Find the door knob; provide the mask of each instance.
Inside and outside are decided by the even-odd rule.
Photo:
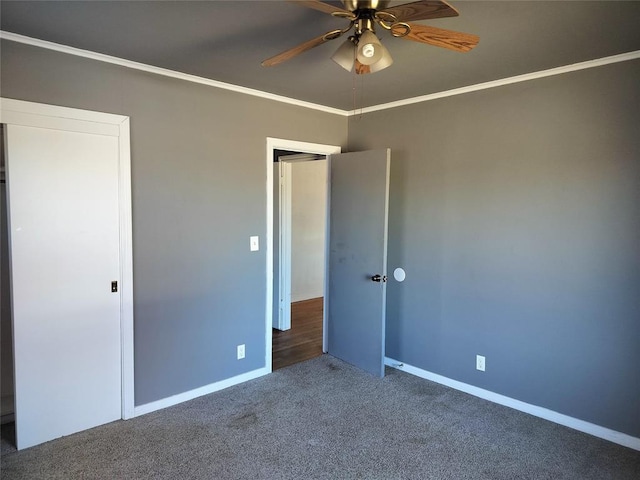
[[[384,275],[377,274],[371,277],[371,279],[372,281],[377,282],[381,282],[383,283],[387,281],[387,277],[388,276]]]

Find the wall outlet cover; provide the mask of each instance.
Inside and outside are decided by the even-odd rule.
[[[476,369],[480,371],[485,371],[485,357],[480,355],[477,355],[476,358]]]

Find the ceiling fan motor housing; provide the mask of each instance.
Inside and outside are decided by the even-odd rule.
[[[354,12],[357,10],[363,10],[367,9],[374,10],[382,10],[386,8],[389,4],[391,0],[343,0],[343,3],[346,9]]]
[[[370,17],[361,14],[358,18],[356,24],[356,32],[358,37],[363,33],[368,30],[368,31],[375,32],[374,24],[374,20]]]

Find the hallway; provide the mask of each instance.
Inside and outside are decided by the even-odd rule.
[[[299,362],[313,358],[322,354],[323,312],[323,297],[291,303],[291,314],[292,328],[284,332],[273,328],[272,370],[276,370]]]

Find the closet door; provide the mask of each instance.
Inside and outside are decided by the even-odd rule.
[[[118,189],[118,139],[112,136],[30,126],[8,125],[6,135],[13,312],[14,326],[16,425],[17,445],[20,449],[109,422],[121,418],[121,361],[120,292],[116,281],[120,278]]]

